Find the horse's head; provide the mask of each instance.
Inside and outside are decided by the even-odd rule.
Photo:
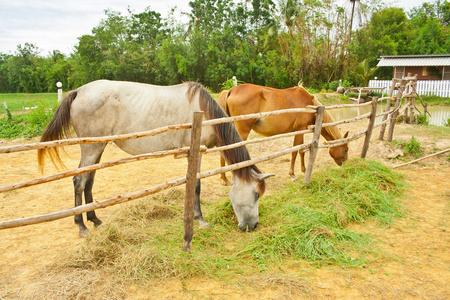
[[[258,173],[252,169],[250,178],[245,179],[234,176],[233,180],[234,184],[230,192],[230,199],[236,216],[238,220],[238,228],[244,231],[247,230],[253,230],[259,225],[259,213],[258,209],[260,197],[264,194],[265,188],[265,179],[274,175],[271,175]]]
[[[330,155],[339,166],[343,166],[342,165],[348,158],[348,144],[343,144],[345,145],[335,146],[337,147],[332,147],[329,149],[329,153]],[[346,132],[343,137],[343,138],[347,138],[348,134],[348,132]]]

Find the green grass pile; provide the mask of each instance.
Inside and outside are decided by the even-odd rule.
[[[214,203],[203,206],[204,214],[212,229],[195,231],[191,255],[182,251],[184,190],[180,188],[118,207],[106,224],[94,232],[81,247],[66,263],[66,267],[98,270],[99,268],[114,273],[116,278],[138,282],[150,278],[166,278],[170,277],[187,278],[195,275],[232,278],[240,274],[252,274],[276,268],[284,261],[299,261],[316,265],[331,264],[348,267],[359,266],[379,256],[380,252],[372,235],[355,231],[350,224],[362,224],[367,220],[385,227],[403,214],[399,199],[404,191],[402,177],[379,163],[362,159],[351,159],[341,168],[324,169],[314,173],[311,184],[292,183],[272,195],[262,199],[260,205],[260,226],[254,232],[242,232],[236,227],[237,223],[229,199],[221,199]]]
[[[391,171],[379,163],[361,159],[349,160],[342,168],[323,169],[313,175],[313,179],[310,185],[304,186],[300,183],[293,183],[279,194],[265,199],[261,209],[261,221],[265,226],[254,240],[246,246],[245,252],[256,258],[271,261],[280,261],[284,258],[300,258],[305,260],[319,263],[355,266],[363,264],[367,255],[375,254],[374,242],[368,235],[359,233],[349,229],[348,225],[354,223],[361,223],[369,219],[375,220],[382,225],[390,224],[394,219],[401,216],[402,212],[400,203],[398,199],[402,194],[402,185],[401,176]]]

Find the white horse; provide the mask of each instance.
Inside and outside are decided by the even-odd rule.
[[[53,118],[43,133],[41,142],[62,139],[70,129],[70,120],[78,137],[92,137],[116,135],[150,130],[169,125],[192,122],[193,111],[205,111],[205,118],[210,119],[226,117],[225,113],[201,84],[191,82],[167,87],[139,83],[99,80],[87,84],[67,93],[55,112]],[[258,206],[260,197],[265,192],[265,178],[272,176],[261,173],[255,165],[233,171],[234,185],[229,193],[234,211],[238,220],[238,227],[242,230],[252,230],[257,227],[259,220]],[[177,130],[150,137],[114,142],[124,151],[133,155],[184,147],[190,145],[190,130]],[[200,144],[210,147],[231,144],[242,140],[233,123],[224,123],[203,128]],[[81,205],[83,191],[85,196],[85,204],[93,201],[92,193],[95,171],[74,176],[75,206]],[[93,144],[81,144],[81,157],[79,168],[98,163],[106,145],[104,142]],[[228,164],[249,160],[250,157],[245,145],[234,149],[226,150],[222,153]],[[43,169],[45,152],[49,155],[54,163],[61,163],[57,148],[37,150],[39,166]],[[201,226],[208,226],[203,219],[200,204],[200,180],[196,181],[195,218],[199,220]],[[90,233],[83,221],[83,216],[80,214],[75,216],[75,222],[79,227],[79,235],[83,237]],[[98,227],[102,222],[95,216],[95,211],[87,212],[87,218]]]

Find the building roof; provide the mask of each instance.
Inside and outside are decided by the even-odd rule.
[[[385,56],[381,56],[380,60],[377,66],[388,66],[392,67],[397,66],[450,66],[450,54],[441,54],[439,55],[405,55]]]

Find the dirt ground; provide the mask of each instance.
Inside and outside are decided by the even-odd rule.
[[[231,283],[197,277],[186,281],[175,279],[148,282],[148,287],[123,287],[127,299],[291,299],[314,298],[349,299],[390,299],[407,298],[430,299],[450,299],[450,243],[449,224],[450,202],[450,164],[446,156],[431,159],[395,170],[404,174],[409,186],[404,202],[408,214],[387,229],[368,224],[358,230],[375,234],[380,247],[392,256],[391,260],[374,263],[365,268],[346,269],[333,266],[313,268],[301,262],[297,264],[290,262],[289,275],[299,275],[307,279],[302,286],[276,274],[261,281],[267,283],[261,286],[257,279],[250,283],[243,278],[241,284]],[[47,267],[64,260],[65,254],[76,250],[83,242],[71,217],[56,221],[0,231],[0,299],[48,299],[48,289],[55,278],[46,273]],[[97,173],[94,195],[95,199],[104,199],[115,195],[139,190],[167,180],[185,176],[187,160],[168,158],[138,162],[102,170]],[[73,189],[71,177],[58,181],[0,194],[0,221],[42,214],[73,207]],[[0,186],[39,177],[35,151],[0,155]],[[450,147],[450,139],[433,139],[422,133],[417,126],[401,125],[396,128],[395,139],[410,140],[412,133],[428,151],[437,148],[442,150]],[[272,193],[291,179],[287,176],[289,160],[288,156],[258,165],[263,172],[275,174],[275,179],[267,181],[267,193]],[[389,166],[400,164],[387,158],[392,152],[391,147],[377,140],[379,130],[375,129],[367,158],[380,161]],[[212,201],[227,194],[229,187],[221,187],[218,176],[203,180],[202,201]],[[292,139],[249,146],[252,158],[289,147]],[[76,168],[79,158],[79,146],[67,147],[68,156],[63,158],[68,168]],[[106,148],[102,161],[128,156],[113,144]],[[334,165],[326,150],[321,149],[318,156],[316,170]],[[219,164],[218,154],[203,156],[202,170],[217,168]],[[341,128],[354,134],[366,126],[363,120],[355,123],[345,125]],[[363,138],[350,144],[350,157],[359,157]],[[99,218],[106,222],[113,208],[109,207],[98,211]],[[30,140],[0,141],[0,146],[32,142]],[[53,299],[63,299],[55,286]],[[48,163],[46,173],[51,174],[56,171]],[[89,296],[96,299],[105,299],[102,294]],[[297,174],[302,178],[297,161]],[[45,287],[47,296],[42,296]],[[73,285],[84,284],[73,281]],[[59,280],[72,280],[68,277]],[[261,274],[267,277],[272,274]]]

